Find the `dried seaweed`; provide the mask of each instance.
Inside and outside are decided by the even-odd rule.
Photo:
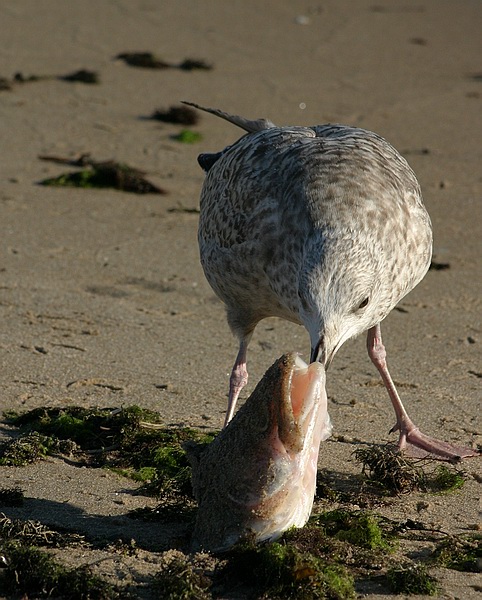
[[[190,495],[171,494],[167,493],[161,498],[161,502],[154,508],[149,507],[145,507],[132,510],[127,514],[131,518],[147,522],[166,523],[173,522],[184,523],[193,522],[197,505],[194,500]]]
[[[65,546],[84,542],[84,537],[80,535],[63,531],[53,530],[40,522],[31,520],[12,519],[0,512],[0,540],[4,541],[15,541],[30,546],[64,547]]]
[[[0,77],[0,91],[8,91],[12,90],[12,82],[6,78],[4,77]]]
[[[354,455],[357,460],[362,463],[362,469],[363,473],[368,475],[369,481],[390,493],[399,494],[409,493],[413,491],[424,487],[424,472],[412,462],[406,460],[398,450],[388,446],[382,447],[372,446],[367,448],[360,448],[354,451]]]
[[[54,454],[60,450],[60,440],[44,435],[35,431],[28,433],[28,434],[12,440],[5,440],[0,443],[0,466],[23,466],[37,461],[50,454]]]
[[[173,65],[157,57],[152,52],[125,52],[118,54],[115,58],[123,60],[126,64],[130,66],[151,69],[164,69],[169,68]]]
[[[151,119],[152,119],[175,124],[190,125],[194,125],[198,123],[199,119],[198,113],[192,109],[186,106],[172,106],[167,110],[157,110],[152,114]]]
[[[187,207],[180,205],[173,207],[167,209],[167,212],[172,213],[199,214],[201,210],[197,207]]]
[[[124,52],[119,54],[114,58],[122,60],[129,66],[148,69],[161,69],[176,68],[187,71],[198,70],[210,70],[214,67],[202,59],[188,58],[185,59],[179,63],[170,63],[150,52],[145,51],[143,52]]]
[[[213,68],[211,64],[203,60],[197,59],[192,59],[188,58],[181,62],[178,66],[179,69],[188,71],[197,70],[210,70]]]
[[[20,85],[35,82],[53,80],[64,81],[69,83],[76,82],[87,84],[98,84],[100,81],[99,74],[95,71],[84,69],[80,69],[70,73],[59,75],[25,75],[21,72],[16,72],[11,79],[0,77],[0,91],[12,90],[16,84]]]
[[[429,267],[429,270],[437,270],[437,271],[450,269],[451,266],[450,263],[446,263],[438,262],[432,260]]]
[[[99,76],[97,72],[84,69],[81,69],[65,75],[59,76],[58,77],[59,80],[70,82],[79,82],[87,84],[99,84]]]
[[[465,482],[465,473],[452,465],[441,465],[431,458],[422,459],[415,463],[406,459],[399,450],[390,446],[381,447],[371,446],[372,447],[356,449],[354,453],[356,459],[362,463],[362,471],[367,477],[369,482],[389,493],[396,494],[404,494],[417,490],[434,493],[451,492],[461,488]]]

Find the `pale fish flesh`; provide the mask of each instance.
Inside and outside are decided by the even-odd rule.
[[[193,469],[192,480],[194,493],[199,505],[192,541],[192,550],[224,551],[243,538],[248,537],[258,542],[275,539],[291,526],[302,527],[310,516],[315,493],[317,466],[320,442],[330,436],[331,424],[327,409],[324,368],[319,362],[308,365],[295,353],[283,355],[270,367],[251,395],[226,428],[222,430],[212,443],[206,446],[191,446],[187,451]]]

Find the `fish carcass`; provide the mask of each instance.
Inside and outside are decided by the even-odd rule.
[[[275,539],[291,526],[302,527],[310,516],[315,493],[317,466],[320,442],[330,436],[331,424],[327,409],[324,366],[319,363],[308,365],[294,352],[283,356],[270,367],[249,398],[232,420],[209,445],[188,447],[188,454],[193,470],[192,480],[194,493],[199,505],[192,543],[192,550],[224,551],[241,539],[248,537],[260,541]]]

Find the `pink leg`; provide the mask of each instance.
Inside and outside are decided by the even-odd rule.
[[[398,444],[400,449],[406,451],[408,455],[417,457],[432,456],[441,460],[459,460],[463,458],[480,455],[477,451],[469,448],[454,446],[446,442],[432,438],[422,433],[409,417],[402,403],[388,370],[386,362],[386,351],[382,341],[380,324],[368,330],[367,347],[370,358],[378,370],[386,387],[396,415],[396,423],[390,432],[399,431],[400,435]]]
[[[241,339],[238,354],[231,373],[227,412],[225,418],[224,427],[226,427],[232,418],[240,392],[248,382],[248,375],[246,361],[247,349],[251,336],[250,335]]]

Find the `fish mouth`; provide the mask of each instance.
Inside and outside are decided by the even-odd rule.
[[[312,437],[317,437],[314,429],[320,426],[320,418],[314,418],[315,413],[322,412],[324,416],[321,420],[322,430],[320,434],[320,439],[326,439],[331,431],[327,409],[327,403],[325,386],[326,382],[325,368],[321,363],[317,362],[308,365],[295,353],[289,355],[285,365],[285,370],[282,385],[281,400],[279,404],[278,419],[278,436],[288,453],[292,454],[301,452],[307,443],[311,443]]]

